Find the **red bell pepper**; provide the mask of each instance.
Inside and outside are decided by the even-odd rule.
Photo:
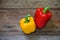
[[[34,16],[35,24],[36,22],[36,27],[41,28],[43,28],[45,26],[52,16],[51,12],[48,10],[51,8],[47,7],[45,8],[38,8],[37,7],[36,12]]]

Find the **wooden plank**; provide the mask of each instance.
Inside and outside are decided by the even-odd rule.
[[[31,10],[32,9],[28,9],[24,10],[0,10],[0,34],[24,34],[22,31],[19,26],[19,20],[24,17],[26,17],[24,16],[28,13],[30,13],[32,17],[33,15],[34,17],[35,9]],[[45,27],[46,28],[41,29],[37,29],[36,32],[32,33],[34,34],[38,34],[36,35],[41,34],[60,34],[60,10],[49,10],[51,11],[53,15],[52,18]]]
[[[0,10],[36,10],[38,8],[0,8]],[[60,10],[60,8],[50,8],[50,10]],[[40,6],[40,8],[41,8],[41,7]]]
[[[22,40],[20,39],[25,40],[60,40],[60,36],[49,36],[45,35],[47,36],[39,35],[1,35],[0,38],[0,40]]]
[[[0,8],[31,8],[44,7],[49,6],[55,8],[59,8],[60,6],[60,0],[1,0],[0,3]]]

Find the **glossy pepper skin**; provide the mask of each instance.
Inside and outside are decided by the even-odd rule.
[[[46,9],[42,8],[37,8],[36,10],[36,14],[35,12],[34,18],[36,25],[36,27],[41,29],[42,28],[44,27],[51,18],[52,16],[51,12],[48,10],[49,7],[44,8]]]
[[[25,34],[29,34],[35,31],[36,29],[35,23],[33,17],[29,16],[28,18],[28,14],[26,18],[22,18],[19,23],[22,30]]]

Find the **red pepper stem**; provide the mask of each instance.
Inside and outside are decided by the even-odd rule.
[[[45,14],[46,12],[46,11],[50,9],[50,7],[45,7],[43,11]]]
[[[28,18],[30,15],[31,14],[27,14],[25,18],[25,23],[28,23],[29,22]]]

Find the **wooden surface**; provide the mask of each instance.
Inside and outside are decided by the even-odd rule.
[[[1,7],[6,8],[31,8],[44,7],[49,6],[55,8],[59,8],[60,6],[60,0],[0,0],[0,8],[3,8]]]
[[[51,8],[50,12],[51,10],[52,14],[53,15],[51,19],[45,27],[45,29],[44,27],[41,31],[41,29],[37,29],[36,32],[33,33],[29,35],[25,35],[22,31],[19,26],[19,21],[23,16],[24,18],[26,14],[29,13],[33,16],[35,12],[35,11],[34,7],[33,9],[23,9],[13,8],[15,9],[7,8],[8,9],[4,8],[2,9],[1,7],[0,12],[0,40],[60,40],[60,35],[59,37],[60,33],[60,9],[55,8]]]
[[[60,36],[49,36],[45,35],[47,36],[39,35],[1,35],[0,38],[0,40],[60,40]]]
[[[0,13],[0,31],[1,33],[0,34],[4,34],[3,33],[5,34],[6,31],[6,34],[23,34],[23,33],[19,26],[19,20],[24,17],[25,17],[26,14],[29,13],[33,16],[34,16],[35,10],[36,9],[20,9],[22,10],[18,9],[8,9],[2,10],[1,8]],[[60,10],[56,9],[56,10],[53,9],[49,10],[52,12],[52,16],[53,15],[51,19],[45,27],[46,28],[40,29],[36,29],[38,30],[34,33],[32,34],[60,34]]]
[[[60,36],[51,36],[54,35],[60,35],[60,0],[0,0],[0,40],[60,40]],[[46,26],[42,29],[37,29],[36,32],[33,33],[29,35],[25,35],[22,31],[19,26],[19,21],[22,17],[26,17],[24,16],[28,13],[32,14],[30,15],[33,16],[35,12],[36,8],[41,7],[47,7],[45,6],[50,6],[51,7],[50,11],[51,11],[53,16],[52,17],[51,19]],[[48,36],[47,37],[47,35],[48,35]]]

